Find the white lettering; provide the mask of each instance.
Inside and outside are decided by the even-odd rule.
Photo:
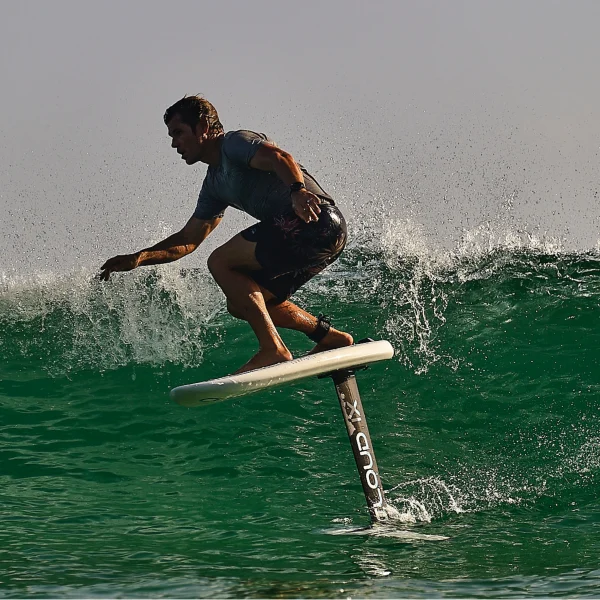
[[[381,489],[377,488],[378,493],[379,497],[379,502],[375,504],[372,505],[374,509],[375,508],[379,508],[383,506],[383,498],[382,494]]]
[[[373,459],[371,455],[368,451],[365,450],[360,452],[361,456],[365,456],[368,457],[369,464],[363,466],[364,470],[368,470],[372,468],[373,464]]]
[[[346,415],[347,419],[354,423],[361,421],[361,415],[357,408],[357,400],[355,400],[353,404],[345,401]],[[356,418],[352,418],[355,414]]]
[[[378,489],[378,479],[376,474],[373,470],[369,470],[368,472],[367,470],[366,477],[367,483],[371,489]]]
[[[369,447],[367,439],[365,434],[361,432],[357,434],[356,439],[356,443],[359,450],[360,451],[369,450]],[[364,440],[364,445],[361,445],[361,440]]]

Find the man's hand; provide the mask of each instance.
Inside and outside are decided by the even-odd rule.
[[[321,211],[319,206],[320,202],[319,198],[314,194],[305,189],[302,189],[291,194],[292,208],[297,216],[307,223],[318,220],[318,215]]]
[[[108,281],[111,273],[115,271],[129,271],[134,269],[138,266],[139,254],[135,253],[136,254],[122,255],[116,256],[106,261],[101,268],[100,279],[104,281]]]

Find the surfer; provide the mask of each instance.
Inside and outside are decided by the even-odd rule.
[[[200,191],[195,211],[183,228],[155,245],[131,254],[115,256],[102,264],[100,278],[107,281],[112,272],[132,270],[140,266],[172,262],[192,253],[221,222],[226,208],[231,205],[259,220],[212,252],[208,260],[209,271],[226,296],[229,314],[249,322],[258,339],[259,352],[237,371],[239,373],[293,359],[276,328],[281,327],[302,332],[317,344],[310,353],[351,345],[354,341],[350,334],[333,328],[325,316],[316,317],[288,300],[294,292],[338,258],[346,244],[347,230],[344,218],[332,199],[302,165],[263,134],[245,130],[225,132],[214,106],[201,96],[186,96],[167,109],[164,119],[173,146],[189,166],[201,161],[209,166]]]

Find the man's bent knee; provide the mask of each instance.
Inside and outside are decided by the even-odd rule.
[[[218,249],[215,249],[210,255],[207,261],[207,265],[210,272],[214,277],[218,272],[222,272],[225,266],[225,264],[221,257]]]
[[[227,243],[215,249],[209,257],[207,263],[211,274],[220,273],[230,270],[237,270],[241,272],[247,272],[260,269],[261,265],[257,261],[255,255],[255,250],[256,244],[248,242],[238,234]]]
[[[235,306],[232,302],[228,300],[227,303],[227,309],[230,315],[237,319],[246,320],[241,310]]]

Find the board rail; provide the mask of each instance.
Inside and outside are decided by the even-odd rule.
[[[186,407],[204,406],[227,399],[246,395],[266,389],[280,386],[315,376],[324,376],[345,369],[356,369],[375,362],[392,358],[395,350],[387,340],[381,340],[356,344],[352,346],[325,351],[243,373],[191,384],[179,386],[171,390],[170,397],[177,403]]]

